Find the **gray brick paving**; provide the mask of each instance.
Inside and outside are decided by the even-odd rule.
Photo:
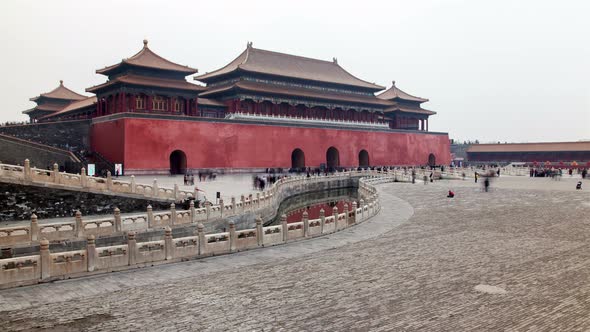
[[[590,193],[574,190],[566,180],[559,183],[544,179],[502,177],[494,183],[492,192],[484,193],[471,181],[443,181],[429,185],[391,184],[380,187],[383,212],[369,222],[328,237],[231,255],[43,285],[0,291],[0,326],[7,331],[53,330],[68,331],[88,330],[209,331],[368,331],[589,331],[590,325]],[[507,291],[503,295],[483,293],[474,289],[478,285],[496,286]],[[455,191],[456,199],[444,198],[449,187]]]

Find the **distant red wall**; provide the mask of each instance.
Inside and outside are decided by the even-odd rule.
[[[170,120],[125,118],[111,122],[94,124],[92,131],[93,147],[112,161],[119,161],[124,153],[124,165],[127,170],[169,170],[169,155],[175,150],[181,150],[187,155],[187,168],[242,168],[291,167],[291,152],[298,147],[305,153],[305,165],[314,167],[326,162],[326,150],[333,145],[339,150],[340,166],[358,166],[358,154],[363,149],[368,151],[371,165],[426,165],[430,153],[436,155],[436,164],[450,164],[450,156],[448,135],[442,135],[411,133],[398,133],[290,127],[248,124],[241,124]]]
[[[92,124],[91,131],[91,145],[93,150],[97,151],[107,158],[110,161],[114,163],[120,163],[124,161],[125,141],[124,119]]]

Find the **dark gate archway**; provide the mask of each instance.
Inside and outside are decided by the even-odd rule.
[[[335,147],[331,147],[327,150],[326,155],[326,164],[329,169],[340,167],[339,152]]]
[[[436,160],[435,155],[431,153],[430,155],[429,153],[428,161],[428,165],[431,166],[435,166],[436,164]]]
[[[359,167],[369,167],[370,163],[369,159],[369,155],[367,151],[363,149],[359,153],[359,157],[358,155],[359,161]]]
[[[186,155],[183,151],[179,150],[174,150],[170,155],[170,170],[171,174],[185,174],[187,166]]]
[[[291,167],[294,169],[301,169],[305,168],[305,157],[304,153],[301,149],[297,148],[292,152],[291,159]]]

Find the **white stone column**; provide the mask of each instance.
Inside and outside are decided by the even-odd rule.
[[[198,241],[199,247],[199,255],[201,256],[205,255],[206,251],[206,240],[204,232],[204,227],[202,223],[199,223],[197,226]]]
[[[59,184],[60,180],[59,167],[57,163],[54,163],[53,168],[52,177],[53,177],[52,179],[54,183]]]
[[[87,177],[86,170],[85,168],[81,168],[80,173],[80,185],[83,189],[84,188],[87,186]]]
[[[325,219],[325,212],[323,208],[321,208],[319,213],[320,221],[320,234],[322,234],[324,233]]]
[[[309,237],[309,221],[308,212],[304,210],[302,218],[303,224],[304,233],[304,237]]]
[[[24,179],[27,181],[32,181],[32,176],[30,164],[30,160],[29,159],[25,159],[24,164]]]
[[[87,238],[87,244],[86,248],[87,254],[87,271],[90,272],[94,271],[95,269],[96,252],[95,237],[94,235],[89,235]]]
[[[117,207],[115,207],[114,211],[114,215],[115,231],[117,232],[121,232],[122,228],[122,224],[121,217],[120,209]]]
[[[282,214],[280,219],[282,228],[283,242],[285,242],[285,244],[288,240],[288,229],[287,218],[286,214]]]
[[[47,239],[43,238],[40,242],[40,260],[41,280],[49,279],[50,275],[50,264],[51,264],[49,248],[49,242]]]
[[[132,231],[127,234],[128,254],[129,261],[128,262],[129,266],[132,266],[136,264],[137,251],[136,238],[136,233]]]
[[[106,182],[107,186],[107,190],[112,191],[113,187],[113,185],[112,176],[110,171],[107,171],[107,177]]]
[[[338,210],[337,206],[335,206],[333,207],[334,225],[334,231],[335,233],[338,229]]]
[[[262,247],[264,245],[263,238],[264,236],[263,231],[262,220],[259,215],[256,218],[256,227],[257,243],[259,247]]]
[[[75,213],[75,222],[76,236],[79,237],[83,237],[84,233],[84,226],[82,220],[81,212],[78,209]]]
[[[136,187],[136,183],[135,176],[133,175],[131,175],[131,179],[130,183],[131,189],[130,187],[131,193],[136,193],[137,188]]]
[[[176,225],[177,223],[177,215],[175,205],[176,204],[172,203],[170,205],[170,225]]]
[[[165,259],[167,260],[171,260],[173,259],[175,255],[174,250],[175,250],[173,242],[172,233],[171,229],[168,225],[165,229],[164,241],[165,243]]]
[[[230,248],[230,252],[235,252],[236,250],[236,233],[235,224],[233,220],[229,222],[229,234]]]
[[[148,205],[147,208],[147,214],[148,224],[148,228],[150,228],[150,229],[154,227],[154,222],[153,209],[151,205]]]
[[[33,242],[38,240],[39,232],[38,218],[37,218],[36,214],[32,214],[31,218],[30,229],[30,241]]]
[[[193,223],[195,222],[196,216],[196,211],[195,207],[194,200],[191,200],[189,203],[190,218],[190,222]]]

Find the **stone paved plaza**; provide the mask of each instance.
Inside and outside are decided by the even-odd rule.
[[[586,181],[584,191],[573,190],[577,179],[554,181],[544,178],[502,177],[492,183],[492,192],[485,193],[472,181],[442,181],[427,185],[395,183],[379,186],[383,208],[378,216],[351,229],[322,238],[231,255],[87,278],[0,291],[0,331],[113,331],[117,330],[178,331],[300,331],[504,331],[589,331],[590,327],[590,184]],[[448,189],[453,189],[457,196],[453,199],[445,198]]]

